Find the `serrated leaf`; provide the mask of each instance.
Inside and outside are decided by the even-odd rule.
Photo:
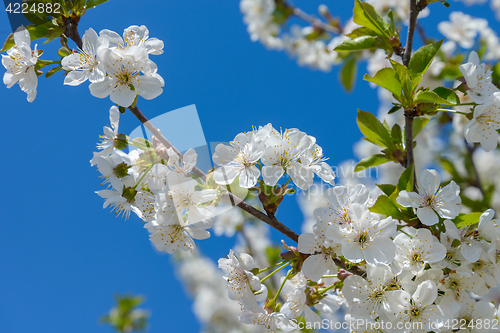
[[[354,86],[356,75],[357,70],[356,61],[354,57],[353,57],[349,60],[348,60],[342,68],[340,72],[340,80],[343,85],[343,86],[348,92],[352,91],[352,90]]]
[[[413,125],[413,137],[415,138],[426,125],[429,122],[430,118],[418,117],[416,118],[414,118]]]
[[[353,21],[358,24],[367,28],[377,33],[378,35],[386,37],[387,39],[390,38],[389,29],[388,25],[369,3],[363,2],[359,0],[355,0],[354,15]]]
[[[402,108],[402,105],[397,104],[399,105],[394,105],[388,112],[388,114],[392,114],[396,112]]]
[[[49,78],[50,77],[57,72],[61,70],[62,70],[62,66],[58,66],[51,69],[51,70],[46,73],[45,77]]]
[[[410,97],[408,96],[412,96],[413,91],[417,88],[418,84],[411,79],[410,74],[410,73],[407,67],[401,64],[390,59],[389,59],[400,83],[405,96]]]
[[[14,35],[12,32],[7,38],[0,52],[4,52],[8,50],[14,46],[15,44],[14,39]]]
[[[357,164],[354,171],[355,172],[361,171],[372,167],[386,163],[390,161],[382,154],[375,154],[363,159],[357,163]]]
[[[383,68],[376,73],[374,77],[372,77],[367,74],[364,75],[364,80],[374,83],[384,88],[392,93],[400,99],[401,95],[402,87],[397,75],[396,71],[392,68],[386,67],[388,68]]]
[[[375,48],[378,41],[379,37],[371,36],[360,36],[362,37],[357,37],[353,39],[346,40],[339,44],[334,50],[338,52],[349,52]]]
[[[415,81],[420,82],[423,75],[427,70],[442,44],[444,40],[423,46],[416,51],[412,56],[408,65],[408,67],[411,77]]]
[[[417,104],[424,103],[432,103],[441,104],[449,106],[454,104],[451,104],[446,100],[442,98],[436,93],[433,91],[419,91],[415,97],[415,101],[413,101]]]
[[[408,192],[413,192],[414,176],[414,164],[413,164],[405,170],[401,175],[398,181],[398,186],[397,184],[398,191],[406,190]]]
[[[61,47],[58,51],[58,55],[62,58],[63,58],[73,53],[72,52],[67,46],[66,46]]]
[[[456,93],[452,90],[448,88],[442,87],[438,87],[433,90],[433,91],[443,99],[445,99],[451,105],[455,105],[460,103],[460,100]]]
[[[360,27],[353,30],[353,31],[345,35],[346,36],[352,39],[363,36],[377,36],[377,33],[365,27]]]
[[[397,124],[395,124],[392,129],[391,131],[391,135],[394,142],[398,143],[402,143],[402,138],[403,140],[401,127]]]
[[[389,196],[394,193],[395,189],[396,191],[396,186],[392,184],[376,184],[376,186],[380,188],[385,195]]]
[[[138,138],[134,138],[130,143],[132,145],[137,148],[142,150],[145,151],[153,150],[153,144],[146,139],[144,138],[136,137]]]
[[[372,114],[358,109],[357,124],[361,131],[365,136],[367,140],[381,147],[386,148],[393,146],[392,138],[389,132],[377,118]]]
[[[377,198],[377,200],[373,206],[369,208],[370,212],[381,214],[392,217],[399,220],[404,219],[404,216],[397,206],[393,203],[389,197],[384,195],[382,195]]]
[[[466,215],[461,214],[454,219],[454,221],[458,228],[462,228],[465,227],[470,226],[479,222],[480,216],[483,214],[480,212],[472,212],[474,213],[464,214]]]

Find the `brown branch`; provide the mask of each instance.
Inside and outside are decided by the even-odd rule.
[[[346,268],[346,266],[343,261],[339,258],[333,258],[333,260],[337,266],[351,273],[359,276],[364,277],[366,276],[366,272],[360,269],[359,267],[355,266],[354,266],[349,269]]]
[[[405,49],[405,53],[403,59],[403,63],[407,68],[411,59],[412,47],[415,30],[417,23],[417,18],[419,13],[419,9],[417,6],[417,0],[410,0],[410,15],[408,29],[407,40]],[[415,109],[405,110],[405,121],[406,163],[406,168],[410,167],[414,163],[413,140],[413,120],[415,116]],[[414,181],[414,188],[416,188],[416,181]],[[414,173],[414,180],[416,180],[415,175],[415,170]]]
[[[64,34],[69,38],[75,42],[78,47],[78,48],[82,49],[83,44],[79,33],[78,32],[78,23],[80,19],[81,18],[75,15],[72,15],[69,17],[62,16],[63,24],[65,24],[61,27],[64,29]]]
[[[419,11],[417,7],[417,0],[409,0],[410,2],[410,15],[408,28],[407,41],[405,49],[405,53],[403,59],[403,63],[407,68],[410,61],[412,51],[412,47],[415,29],[417,23],[417,19]]]
[[[266,223],[297,243],[299,235],[287,227],[274,217],[270,217],[229,192],[226,195],[232,205],[236,205],[253,216]],[[148,130],[167,148],[171,148],[178,154],[181,161],[183,157],[181,152],[174,147],[148,119],[140,110],[137,106],[131,106],[129,109]],[[196,175],[205,180],[207,175],[203,171],[196,166],[192,171]]]

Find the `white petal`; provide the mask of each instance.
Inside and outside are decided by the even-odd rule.
[[[434,225],[439,222],[439,219],[436,213],[429,207],[423,207],[417,209],[417,215],[421,222],[426,225],[429,226]]]

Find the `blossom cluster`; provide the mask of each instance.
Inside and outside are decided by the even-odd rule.
[[[296,129],[292,129],[278,132],[270,124],[250,132],[238,134],[228,145],[218,144],[213,155],[214,162],[222,166],[211,173],[205,181],[193,173],[197,160],[197,152],[191,148],[181,156],[171,147],[164,146],[159,138],[153,137],[152,142],[138,138],[132,140],[127,136],[118,132],[120,110],[114,105],[109,111],[111,127],[105,126],[101,141],[98,145],[99,151],[94,153],[91,164],[97,166],[107,188],[96,192],[104,199],[104,208],[108,207],[127,218],[132,211],[143,220],[150,234],[150,238],[158,250],[172,253],[179,249],[192,252],[196,248],[193,239],[203,240],[210,236],[208,229],[214,226],[214,217],[224,211],[217,207],[219,202],[228,203],[226,196],[228,191],[225,186],[235,182],[245,189],[258,185],[275,187],[279,179],[287,173],[297,186],[305,190],[311,185],[315,174],[327,182],[333,184],[335,176],[331,167],[325,163],[321,148],[315,143],[316,139]],[[122,150],[129,145],[137,148],[127,153]],[[217,226],[216,233],[220,233],[221,227]],[[234,229],[229,231],[234,234]]]
[[[460,66],[462,72],[467,85],[467,92],[470,97],[477,105],[474,109],[473,119],[465,126],[464,132],[466,140],[472,143],[479,142],[484,150],[488,152],[496,148],[498,143],[498,134],[497,130],[500,129],[500,91],[492,82],[492,71],[486,68],[486,64],[481,64],[478,56],[476,52],[471,52],[467,63]]]
[[[316,139],[297,129],[289,129],[279,132],[270,124],[253,131],[239,134],[228,145],[220,144],[216,147],[213,157],[214,162],[221,167],[215,170],[214,175],[215,182],[222,185],[229,185],[239,176],[239,186],[246,188],[255,187],[262,173],[262,180],[268,186],[275,186],[286,173],[300,189],[306,190],[312,185],[315,174],[327,183],[334,184],[335,175],[331,167],[326,162],[321,147],[316,144]]]
[[[434,170],[423,170],[418,176],[418,192],[400,191],[398,201],[402,207],[411,207],[421,223],[430,227],[414,227],[380,214],[372,213],[370,209],[377,198],[373,198],[368,187],[360,184],[354,187],[334,186],[325,191],[323,205],[313,211],[316,221],[311,232],[301,233],[296,251],[301,254],[300,266],[289,267],[286,260],[289,256],[283,255],[283,267],[291,268],[282,284],[282,306],[277,306],[272,302],[279,297],[270,294],[263,305],[256,307],[263,299],[264,283],[255,275],[265,271],[255,268],[252,259],[246,254],[230,253],[229,259],[219,259],[219,267],[224,271],[230,298],[239,302],[242,308],[240,321],[265,327],[272,331],[276,329],[290,331],[300,327],[316,327],[328,313],[338,312],[339,306],[346,311],[345,321],[374,325],[376,332],[393,332],[380,326],[399,328],[405,333],[422,332],[447,332],[452,321],[480,322],[484,320],[493,323],[489,328],[483,327],[476,332],[496,332],[494,323],[498,315],[493,303],[480,299],[500,282],[500,230],[491,208],[482,214],[477,225],[461,225],[453,221],[462,210],[458,186],[453,182],[441,188],[439,174]],[[355,275],[337,267],[341,261],[359,269]],[[368,327],[354,326],[351,332],[370,331]],[[317,297],[318,293],[324,295],[325,290],[328,297]]]
[[[165,81],[157,72],[157,65],[149,59],[149,54],[158,55],[163,53],[163,42],[156,38],[149,38],[149,30],[144,26],[137,26],[133,25],[123,31],[123,37],[115,32],[105,29],[98,34],[91,28],[86,31],[82,38],[82,47],[75,52],[64,57],[61,61],[61,67],[67,72],[63,84],[74,86],[79,85],[88,80],[90,84],[89,88],[92,95],[99,98],[110,96],[111,101],[123,107],[128,107],[136,101],[137,95],[149,100],[161,95]],[[30,45],[31,41],[28,30],[22,29],[14,34],[15,45],[7,51],[7,55],[2,55],[2,63],[7,70],[4,76],[4,82],[9,88],[17,82],[22,90],[28,94],[28,101],[32,102],[36,96],[37,78],[35,71],[35,66],[40,55],[36,48],[32,51]]]

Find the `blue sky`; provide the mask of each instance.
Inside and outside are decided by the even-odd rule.
[[[4,217],[0,227],[0,333],[110,332],[110,328],[98,325],[98,318],[113,305],[112,294],[127,292],[144,295],[147,300],[143,307],[152,311],[150,332],[198,331],[199,326],[191,312],[191,302],[176,279],[168,255],[158,254],[151,245],[146,232],[137,216],[125,222],[102,208],[102,200],[93,192],[101,188],[98,172],[88,164],[103,126],[109,124],[108,111],[112,104],[109,99],[98,99],[90,96],[87,83],[77,87],[62,86],[63,76],[59,73],[48,79],[40,78],[37,98],[31,105],[17,86],[9,90],[1,85],[2,115],[1,129],[3,189],[0,193]],[[113,0],[86,13],[80,23],[80,34],[90,27],[97,31],[109,29],[119,32],[132,24],[146,24],[152,36],[165,41],[164,55],[152,57],[165,81],[164,93],[152,102],[139,99],[138,107],[151,118],[195,103],[207,142],[229,141],[238,133],[270,122],[277,128],[296,127],[317,138],[332,166],[353,157],[352,146],[361,136],[355,124],[356,108],[375,113],[378,106],[377,93],[361,80],[364,70],[360,69],[354,94],[346,95],[337,82],[337,70],[327,73],[301,68],[284,53],[267,51],[261,44],[251,42],[244,26],[237,1],[147,1]],[[213,237],[198,243],[203,251],[215,259],[225,256],[235,240]],[[278,211],[278,218],[294,230],[299,231],[302,218],[293,198],[289,198]],[[449,11],[439,4],[433,4],[430,17],[421,22],[429,26],[429,35],[439,37],[434,26],[441,15],[447,16]],[[346,20],[352,14],[351,1],[336,1],[329,7]],[[130,133],[139,122],[128,112],[121,119],[119,132]],[[57,41],[44,45],[37,41],[39,49],[45,49],[44,59],[51,59],[58,45]],[[6,38],[11,29],[4,11],[0,15],[0,38]],[[488,5],[476,7],[468,13],[493,19]],[[310,13],[322,2],[295,1]],[[464,10],[463,4],[452,2],[452,10]]]

